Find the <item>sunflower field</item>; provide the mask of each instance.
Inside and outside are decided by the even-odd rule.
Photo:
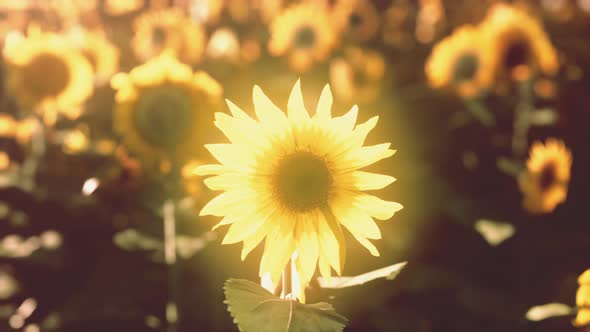
[[[192,331],[291,332],[590,332],[590,217],[583,215],[590,191],[590,73],[590,0],[0,0],[0,332],[188,332]]]

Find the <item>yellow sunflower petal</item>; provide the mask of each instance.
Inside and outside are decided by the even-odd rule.
[[[379,117],[377,116],[371,118],[367,121],[363,123],[356,126],[354,130],[352,135],[351,140],[354,140],[355,146],[359,146],[359,147],[363,145],[367,136],[374,128],[378,122]]]
[[[318,262],[320,273],[323,277],[329,280],[331,276],[331,270],[330,265],[324,255],[320,254]]]
[[[263,224],[257,229],[255,233],[244,239],[243,246],[241,254],[241,260],[243,261],[251,251],[255,249],[266,236],[272,231],[275,226],[274,220],[274,216],[270,216],[272,217],[267,218]]]
[[[241,145],[245,148],[253,148],[265,146],[267,144],[267,140],[259,129],[259,126],[253,121],[249,121],[244,118],[232,117],[224,113],[215,113],[215,124],[233,144]]]
[[[396,150],[389,149],[391,143],[384,143],[376,145],[360,147],[356,149],[349,151],[346,155],[347,163],[346,161],[346,166],[351,169],[359,169],[367,166],[373,164],[378,161],[389,157],[395,154]]]
[[[226,173],[208,178],[203,181],[208,188],[212,190],[226,190],[238,189],[248,185],[249,178],[243,174],[233,172],[231,173]]]
[[[245,214],[242,218],[231,224],[231,225],[222,242],[222,244],[231,244],[240,242],[252,235],[262,226],[269,216],[273,215],[274,209],[274,205],[268,203],[263,206],[250,213]]]
[[[205,147],[218,161],[225,165],[236,167],[241,167],[242,169],[246,169],[256,163],[253,154],[248,151],[242,147],[231,144],[206,144]]]
[[[373,173],[361,171],[356,171],[351,174],[354,188],[358,190],[376,190],[384,188],[395,181],[396,179],[391,176]]]
[[[246,201],[249,202],[249,198],[251,193],[240,191],[234,190],[236,191],[230,191],[224,192],[214,198],[205,205],[200,212],[199,216],[209,215],[220,216],[224,216],[232,209],[242,204]]]
[[[214,175],[220,174],[226,171],[227,169],[228,168],[223,165],[209,164],[211,165],[203,165],[199,166],[195,169],[194,174],[199,176]]]
[[[339,129],[343,132],[348,133],[353,130],[355,124],[356,124],[358,113],[358,106],[354,105],[349,112],[339,117],[336,117],[332,119],[333,126]]]
[[[284,113],[263,93],[259,86],[255,85],[253,89],[253,98],[255,109],[256,114],[259,120],[263,122],[267,122],[276,125],[286,125],[287,120]]]
[[[386,201],[379,198],[375,196],[366,194],[359,194],[355,199],[355,205],[360,208],[367,212],[371,216],[380,220],[386,220],[390,218],[397,212],[403,208],[403,206],[396,202]]]
[[[297,240],[297,248],[298,256],[296,262],[296,267],[300,274],[302,281],[307,282],[311,279],[315,271],[319,255],[319,243],[316,234],[317,232],[312,221],[305,219],[298,220],[295,230],[295,237]]]
[[[381,239],[381,233],[379,228],[373,219],[365,212],[356,208],[348,208],[347,212],[340,215],[338,218],[341,224],[345,226],[353,235],[367,238],[372,239]]]
[[[309,115],[305,109],[300,84],[300,80],[298,80],[292,90],[289,98],[287,107],[288,111],[288,117],[291,122],[297,126],[299,126],[309,120]]]
[[[233,116],[233,117],[246,120],[250,120],[254,123],[254,120],[236,105],[232,102],[231,101],[226,99],[226,102],[230,111]]]
[[[329,264],[333,267],[337,274],[341,274],[344,259],[345,247],[344,237],[341,230],[340,226],[331,212],[326,213],[324,212],[318,216],[316,224],[318,232],[318,240],[320,244],[320,249],[322,253],[327,259]]]
[[[263,254],[260,266],[260,277],[266,273],[270,273],[273,282],[277,283],[285,266],[291,257],[295,249],[295,241],[293,235],[294,222],[288,218],[284,218],[281,225],[278,230],[270,234],[266,237],[264,254]]]
[[[365,248],[367,248],[370,253],[374,256],[379,257],[380,255],[378,250],[370,241],[365,238],[361,236],[357,236],[353,235],[358,242],[362,244]]]
[[[317,106],[316,112],[313,118],[321,125],[326,125],[331,118],[331,109],[333,100],[329,85],[327,83],[323,89],[319,98]]]

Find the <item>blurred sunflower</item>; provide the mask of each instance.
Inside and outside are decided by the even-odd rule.
[[[374,5],[370,0],[340,0],[333,6],[333,20],[337,27],[342,30],[344,36],[351,37],[352,40],[357,41],[366,41],[372,39],[376,34],[379,28],[380,18]]]
[[[127,149],[141,157],[148,168],[169,163],[180,166],[192,156],[198,141],[199,132],[198,128],[200,113],[212,111],[222,94],[222,87],[206,73],[201,71],[193,72],[189,66],[179,62],[171,52],[165,52],[142,65],[135,68],[129,73],[119,73],[112,78],[111,84],[116,91],[114,117],[114,130],[122,135],[123,141]]]
[[[188,11],[191,18],[196,22],[203,24],[212,25],[217,24],[221,16],[222,12],[224,8],[224,0],[188,0]]]
[[[481,24],[482,35],[485,39],[480,39],[478,44],[487,46],[490,57],[491,64],[497,76],[507,76],[519,80],[529,79],[532,75],[538,72],[548,75],[555,74],[559,66],[557,53],[539,21],[524,11],[516,7],[503,4],[498,4],[490,8],[486,17]]]
[[[0,36],[2,36],[0,39],[0,46],[4,41],[5,37],[9,33],[13,31],[23,31],[25,28],[29,20],[29,16],[27,12],[22,8],[13,8],[8,6],[5,8],[0,6],[0,12],[3,12],[0,15]]]
[[[102,4],[104,13],[109,16],[114,17],[121,16],[133,13],[138,11],[145,6],[145,0],[104,0],[98,2]]]
[[[577,292],[576,297],[576,304],[578,308],[577,316],[573,322],[574,326],[585,326],[590,325],[590,269],[582,273],[578,279],[578,282],[580,286]]]
[[[472,97],[487,89],[491,86],[493,77],[493,69],[489,55],[486,49],[482,48],[480,31],[476,28],[472,26],[463,26],[435,45],[425,65],[425,71],[431,86],[435,88],[450,87],[455,88],[460,95],[464,97]]]
[[[278,14],[282,6],[282,0],[225,0],[226,4],[225,5],[230,16],[235,22],[242,23],[254,22],[257,20],[264,22],[268,22]]]
[[[30,29],[27,37],[7,44],[3,51],[8,67],[7,87],[16,98],[20,104],[27,109],[38,109],[43,111],[57,110],[71,117],[79,115],[81,105],[91,94],[93,90],[93,74],[91,65],[86,59],[72,44],[65,36],[52,33],[44,33]]]
[[[302,72],[308,69],[316,62],[323,61],[328,57],[338,41],[337,30],[331,24],[329,20],[329,14],[325,6],[311,2],[303,2],[292,6],[280,13],[271,23],[270,32],[271,36],[268,45],[269,52],[274,56],[287,56],[290,65],[292,69],[298,72]]]
[[[547,213],[553,211],[555,207],[566,199],[570,177],[570,172],[572,161],[571,153],[561,140],[549,138],[544,145],[540,142],[535,142],[530,149],[530,156],[526,164],[527,170],[519,176],[518,181],[520,189],[524,195],[523,206],[529,211],[533,213]]]
[[[385,71],[385,62],[383,56],[379,52],[368,50],[364,51],[359,48],[350,48],[345,51],[345,58],[337,58],[331,62],[329,72],[331,84],[337,96],[342,99],[349,102],[355,100],[363,102],[369,102],[375,99],[379,93],[384,75]]]
[[[95,79],[101,82],[110,78],[113,74],[117,72],[119,65],[119,52],[116,46],[107,39],[103,34],[82,29],[73,29],[70,35],[74,44],[88,60],[92,66],[95,74]]]
[[[219,27],[211,35],[207,44],[206,50],[206,54],[209,59],[219,61],[226,61],[230,63],[235,63],[239,61],[240,55],[240,42],[236,33],[230,27]]]
[[[165,50],[170,49],[174,51],[178,59],[186,63],[197,63],[201,58],[203,54],[205,42],[205,34],[202,28],[185,15],[179,8],[166,8],[166,9],[146,11],[134,20],[134,34],[131,45],[138,59],[145,61],[155,56],[160,54]]]
[[[224,225],[231,225],[222,243],[227,244],[243,241],[242,260],[265,238],[265,246],[260,265],[260,276],[269,276],[273,283],[277,284],[286,265],[292,259],[300,278],[300,289],[304,289],[314,275],[317,264],[321,274],[327,277],[331,276],[331,267],[340,275],[345,259],[345,245],[342,226],[348,229],[352,235],[374,255],[380,255],[374,245],[367,239],[381,239],[381,233],[373,218],[385,221],[402,208],[400,204],[383,200],[362,191],[382,189],[394,181],[393,177],[358,170],[395,154],[388,143],[363,147],[366,136],[376,125],[378,117],[374,117],[365,123],[355,126],[358,110],[356,106],[343,116],[331,118],[332,96],[328,85],[323,89],[314,115],[310,117],[304,106],[299,80],[290,94],[286,115],[267,98],[259,87],[255,86],[253,92],[254,107],[258,120],[254,120],[232,103],[227,101],[232,116],[222,113],[215,113],[215,124],[229,139],[232,144],[209,144],[205,146],[221,164],[200,166],[196,171],[198,175],[216,175],[203,181],[210,189],[226,191],[206,204],[199,214],[224,217],[214,228]],[[304,302],[303,294],[291,294]]]

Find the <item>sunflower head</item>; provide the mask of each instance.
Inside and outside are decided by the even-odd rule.
[[[177,57],[184,62],[189,63],[197,63],[201,58],[203,53],[205,40],[205,35],[202,28],[185,15],[179,8],[169,8],[165,9],[148,11],[137,17],[134,23],[134,36],[131,42],[131,45],[136,55],[140,60],[145,61],[159,54],[168,49],[173,50]]]
[[[270,30],[271,36],[268,45],[270,53],[274,56],[280,56],[287,55],[291,68],[298,72],[302,72],[308,69],[316,62],[322,61],[327,58],[337,42],[337,31],[330,23],[328,13],[325,6],[310,2],[304,2],[292,6],[282,12],[272,21]]]
[[[70,34],[70,38],[75,45],[91,64],[95,74],[95,78],[99,81],[104,81],[110,78],[113,74],[117,72],[119,64],[119,50],[102,34],[82,29],[73,29]]]
[[[332,15],[334,23],[342,32],[345,35],[356,41],[367,41],[373,38],[376,34],[379,28],[379,20],[380,18],[375,7],[371,1],[367,0],[340,0],[334,5],[334,10]]]
[[[524,11],[516,7],[503,4],[499,4],[490,8],[487,16],[481,24],[481,28],[483,35],[483,44],[488,45],[492,65],[497,76],[508,76],[519,80],[528,79],[531,75],[539,72],[548,75],[555,74],[559,66],[557,54],[552,44],[539,21]]]
[[[381,85],[385,72],[385,61],[383,57],[379,52],[368,50],[365,51],[359,48],[351,48],[346,50],[344,58],[338,58],[332,61],[330,65],[330,82],[337,96],[347,101],[351,101],[356,100],[365,102],[369,102],[375,99],[380,91]]]
[[[578,309],[577,315],[573,323],[576,326],[586,326],[590,325],[590,269],[582,273],[578,279],[579,287],[576,296],[576,305]]]
[[[447,87],[452,87],[456,89],[460,95],[467,97],[471,97],[480,93],[489,88],[492,82],[493,75],[488,52],[480,46],[479,41],[481,37],[481,33],[479,29],[471,26],[463,26],[457,30],[450,36],[444,39],[435,45],[429,58],[426,64],[425,69],[430,85],[436,88]]]
[[[171,52],[163,54],[134,69],[128,74],[121,73],[114,76],[111,83],[116,92],[116,105],[114,117],[115,130],[121,134],[128,149],[149,161],[167,161],[179,165],[192,156],[199,132],[199,114],[207,112],[214,108],[222,94],[221,86],[205,72],[193,72],[190,67],[179,62]]]
[[[224,191],[202,209],[201,214],[224,217],[214,228],[224,225],[230,225],[222,244],[243,242],[242,260],[264,239],[264,251],[260,265],[260,277],[270,276],[270,280],[276,285],[285,266],[292,260],[299,276],[302,290],[309,283],[318,265],[321,274],[329,278],[332,268],[340,274],[344,263],[345,244],[342,227],[346,229],[375,256],[379,252],[368,239],[378,239],[382,236],[374,219],[386,220],[403,207],[398,203],[385,201],[362,191],[384,188],[396,179],[389,176],[366,172],[361,169],[394,154],[389,143],[363,147],[365,139],[377,122],[377,117],[355,126],[358,111],[356,106],[343,116],[335,117],[331,115],[332,96],[328,85],[323,89],[314,115],[310,116],[304,106],[300,86],[297,81],[291,93],[285,114],[267,98],[259,87],[254,86],[253,97],[257,119],[252,118],[228,100],[231,116],[224,113],[215,113],[215,124],[228,138],[230,143],[205,145],[220,164],[200,166],[197,170],[198,175],[214,175],[203,182],[211,189]],[[303,293],[294,295],[303,301]]]
[[[127,15],[138,11],[143,8],[145,4],[145,0],[104,0],[102,4],[104,13],[111,17],[115,17]]]
[[[67,115],[79,114],[79,107],[91,95],[93,88],[93,75],[91,66],[81,53],[77,50],[67,38],[53,33],[42,33],[38,31],[30,31],[28,37],[12,41],[4,47],[4,54],[8,69],[7,87],[22,106],[28,109],[40,109],[45,111],[49,109],[62,111]]]
[[[570,172],[572,161],[571,153],[566,147],[563,142],[555,139],[548,139],[544,145],[540,142],[535,142],[532,146],[530,152],[530,156],[526,164],[527,168],[519,177],[519,186],[524,196],[523,205],[526,209],[532,213],[547,213],[553,211],[555,207],[566,199],[570,177]]]

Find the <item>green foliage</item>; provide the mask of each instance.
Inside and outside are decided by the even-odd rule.
[[[310,331],[317,332],[331,332],[342,331],[347,322],[346,318],[335,312],[332,306],[327,303],[303,304],[296,301],[280,299],[257,284],[248,280],[238,279],[228,279],[225,284],[224,288],[228,309],[241,332],[306,332]]]
[[[322,288],[343,288],[365,284],[367,282],[382,278],[389,280],[394,280],[405,266],[406,266],[407,262],[402,262],[359,275],[351,277],[332,277],[328,279],[321,277],[318,278],[318,282]]]

